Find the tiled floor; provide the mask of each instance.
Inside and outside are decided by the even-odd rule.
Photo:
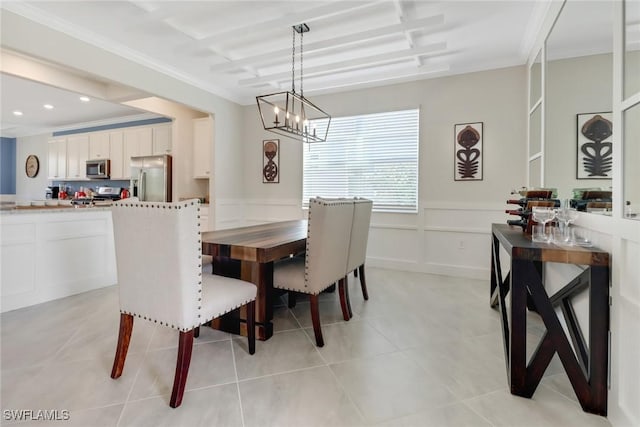
[[[255,356],[247,354],[246,340],[204,327],[195,345],[183,406],[173,410],[168,405],[176,359],[177,331],[136,319],[131,345],[122,378],[114,381],[109,377],[117,338],[119,314],[116,287],[106,288],[1,315],[2,425],[13,424],[5,419],[7,409],[53,409],[70,411],[69,421],[23,421],[20,426],[334,426],[610,426],[605,418],[586,414],[580,408],[558,361],[554,360],[532,400],[512,396],[508,392],[497,312],[488,307],[488,282],[423,274],[367,268],[370,301],[364,302],[357,282],[350,277],[354,319],[343,322],[336,293],[322,295],[321,310],[325,347],[315,347],[308,305],[302,297],[293,311],[282,305],[275,309],[275,336],[267,342],[258,342]],[[530,315],[529,344],[532,349],[544,327],[534,315]]]

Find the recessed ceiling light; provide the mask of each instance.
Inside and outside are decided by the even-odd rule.
[[[86,96],[80,96],[81,97],[79,99],[83,102],[89,102],[90,100],[90,98]]]
[[[45,104],[42,106],[46,109],[50,110],[54,108],[54,106],[50,104]]]
[[[14,111],[13,110],[13,114],[16,116],[22,116],[23,114],[23,112],[18,110]]]

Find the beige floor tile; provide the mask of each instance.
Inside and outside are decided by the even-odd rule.
[[[72,338],[67,342],[55,356],[55,362],[96,359],[104,357],[114,357],[116,349],[119,330],[119,313],[116,312],[105,318],[102,322],[94,320],[82,326]],[[148,345],[156,325],[140,319],[135,319],[132,335],[128,351],[128,355],[143,353],[147,350]]]
[[[606,427],[611,426],[606,418],[583,412],[576,403],[543,386],[539,386],[531,399],[524,398],[512,395],[506,389],[494,392],[465,401],[468,406],[474,411],[491,422],[495,426],[523,427],[546,426],[571,427]]]
[[[344,321],[342,312],[339,300],[331,298],[331,299],[320,300],[319,305],[320,319],[321,325],[328,324],[338,323]],[[297,303],[295,307],[291,311],[299,323],[304,328],[311,327],[312,323],[310,309],[310,303],[302,301]],[[358,316],[355,312],[353,319],[358,319]]]
[[[240,382],[240,390],[246,427],[285,427],[289,426],[322,427],[330,426],[335,427],[364,425],[357,410],[327,367],[319,367],[299,371],[276,375]]]
[[[247,353],[246,339],[240,338],[233,339],[238,376],[240,380],[318,366],[325,364],[313,344],[302,330],[296,330],[273,334],[272,338],[265,342],[257,341],[255,354],[251,355]]]
[[[421,411],[456,402],[456,398],[448,391],[446,387],[434,378],[430,376],[419,366],[405,355],[399,352],[377,356],[373,358],[356,360],[330,365],[336,376],[360,411],[368,422],[381,422],[413,414]]]
[[[317,349],[327,363],[334,363],[352,359],[372,357],[379,354],[394,352],[398,349],[383,336],[373,328],[365,321],[360,321],[353,319],[348,322],[337,323],[323,326],[322,331],[325,344],[323,347]],[[308,328],[304,330],[311,340],[315,340],[313,328]]]
[[[242,421],[238,393],[236,384],[228,384],[185,392],[181,406],[174,409],[169,406],[169,395],[126,403],[119,425],[119,427],[191,427],[232,426],[242,427]]]
[[[110,378],[119,321],[117,286],[96,290],[0,315],[1,373],[1,409],[70,409],[71,423],[17,423],[26,426],[54,425],[115,426],[122,413],[119,426],[168,426],[227,425],[244,426],[345,426],[380,423],[385,426],[482,425],[546,426],[550,425],[609,426],[605,419],[582,412],[557,356],[553,360],[532,400],[509,395],[498,312],[488,307],[489,282],[367,267],[368,301],[363,300],[358,279],[348,276],[354,319],[343,321],[337,292],[320,295],[325,348],[316,348],[312,334],[308,298],[300,297],[296,309],[287,309],[286,294],[278,298],[274,313],[274,338],[257,344],[256,355],[248,355],[246,339],[204,327],[195,342],[184,404],[176,411],[167,406],[175,372],[178,332],[137,319],[124,372],[118,381]],[[535,313],[527,313],[527,353],[532,354],[546,327]],[[3,420],[3,425],[16,424]]]
[[[193,346],[191,361],[186,386],[187,390],[235,382],[235,375],[230,340],[199,344]],[[177,348],[149,351],[140,367],[140,370],[131,393],[130,400],[136,400],[171,393],[173,385],[177,355]]]
[[[3,408],[18,409],[66,409],[70,411],[101,407],[124,403],[133,385],[141,360],[141,355],[132,355],[127,358],[124,373],[119,379],[115,380],[110,377],[113,359],[107,358],[50,364],[32,375],[24,375],[21,381],[16,383],[14,378],[12,390],[8,390],[7,397],[2,401]]]
[[[286,305],[282,305],[274,308],[273,315],[273,320],[272,320],[274,332],[275,333],[293,330],[300,329],[300,326],[297,320],[292,313],[287,307]]]
[[[558,374],[550,375],[546,376],[541,380],[541,384],[563,395],[577,403],[578,400],[568,377],[563,371],[562,373]]]
[[[404,351],[404,353],[422,367],[425,371],[447,387],[458,399],[465,399],[505,388],[507,384],[507,378],[503,356],[475,350],[476,347],[472,337],[453,340],[447,346],[436,346],[415,348]]]
[[[489,427],[492,425],[486,420],[468,408],[464,403],[460,402],[442,407],[381,423],[375,427],[475,427]]]

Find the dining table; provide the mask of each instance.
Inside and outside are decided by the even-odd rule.
[[[255,322],[256,326],[256,339],[267,340],[273,335],[273,271],[274,261],[304,253],[306,248],[307,230],[307,220],[290,220],[249,226],[205,232],[202,233],[202,254],[213,256],[213,273],[229,277],[237,278],[254,283],[257,287]],[[247,336],[245,307],[211,322],[214,328]]]

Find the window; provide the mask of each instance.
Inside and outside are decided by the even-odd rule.
[[[303,196],[303,206],[307,207],[309,198],[318,196],[327,197],[364,197],[373,200],[373,209],[379,211],[396,211],[417,212],[418,149],[419,139],[419,109],[408,110],[337,118],[332,119],[326,142],[311,144],[304,147]]]

